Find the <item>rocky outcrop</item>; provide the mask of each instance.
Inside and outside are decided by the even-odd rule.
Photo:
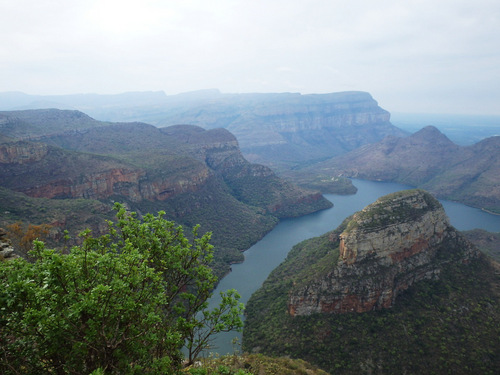
[[[169,178],[146,179],[139,184],[140,197],[143,199],[162,201],[183,193],[191,192],[195,192],[201,189],[213,175],[208,168],[201,167],[193,169],[189,175],[185,175],[173,176]]]
[[[98,199],[103,199],[115,194],[126,196],[133,200],[138,200],[140,196],[138,181],[145,172],[138,170],[130,170],[119,168],[112,169],[103,171],[79,176],[78,178],[64,177],[50,181],[44,184],[42,183],[24,188],[21,191],[29,196],[37,198],[75,198]]]
[[[443,264],[452,261],[467,262],[478,255],[476,248],[451,226],[441,204],[428,193],[421,190],[411,190],[385,196],[351,217],[345,229],[339,236],[339,260],[328,273],[304,285],[296,284],[289,293],[288,311],[293,316],[326,313],[362,312],[391,307],[400,293],[421,280],[438,278]]]
[[[12,143],[0,144],[0,163],[6,164],[7,163],[16,163],[21,164],[34,162],[39,161],[47,155],[48,149],[47,145],[41,143],[21,142]]]
[[[7,237],[7,233],[4,228],[0,228],[0,261],[5,260],[14,259],[19,257],[15,252],[11,242],[9,238]]]

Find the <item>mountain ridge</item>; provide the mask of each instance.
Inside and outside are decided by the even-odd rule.
[[[45,99],[56,101],[59,100],[65,108],[69,105],[84,111],[94,117],[107,121],[136,121],[145,122],[161,127],[182,124],[198,125],[208,129],[219,127],[228,129],[237,137],[244,155],[249,161],[267,165],[279,170],[298,166],[311,161],[334,156],[367,143],[377,141],[388,135],[401,135],[406,133],[390,124],[390,114],[379,106],[369,93],[358,91],[351,91],[322,94],[276,93],[254,93],[226,94],[216,90],[203,90],[194,92],[175,95],[166,95],[162,93],[128,93],[117,95],[89,95],[49,96]],[[7,93],[3,93],[5,102],[9,102]],[[25,105],[30,96],[25,96]],[[358,134],[362,129],[364,136]]]
[[[372,180],[393,181],[418,187],[429,191],[444,199],[460,201],[466,204],[500,213],[500,141],[500,137],[489,137],[471,146],[458,146],[451,141],[435,127],[429,126],[407,137],[389,137],[377,143],[368,145],[338,157],[333,158],[313,166],[311,170],[321,174],[358,178]]]

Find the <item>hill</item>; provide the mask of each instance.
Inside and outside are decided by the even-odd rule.
[[[40,97],[17,93],[6,93],[0,94],[3,103],[10,107],[32,105],[49,102],[55,108],[77,108],[99,119],[109,121],[143,121],[160,127],[181,124],[197,125],[207,129],[220,128],[228,129],[238,139],[242,152],[249,161],[266,165],[306,185],[310,183],[308,175],[297,174],[296,170],[311,164],[346,152],[366,144],[379,141],[388,136],[401,136],[407,133],[390,124],[390,114],[385,110],[366,92],[348,92],[302,95],[298,93],[279,93],[261,94],[257,93],[231,94],[221,93],[217,90],[203,90],[194,92],[168,96],[161,92],[127,93],[116,95],[73,95]],[[319,185],[331,191],[336,189],[336,181],[313,178],[314,186]],[[341,181],[339,191],[345,191],[345,181]]]
[[[10,139],[0,144],[0,163],[1,185],[7,195],[22,193],[29,197],[69,201],[77,199],[89,199],[100,202],[110,208],[115,200],[126,203],[130,209],[140,213],[166,211],[169,218],[189,228],[201,223],[201,231],[214,231],[213,242],[217,247],[217,267],[219,275],[227,271],[230,263],[242,260],[241,252],[251,246],[276,224],[280,218],[301,215],[331,206],[329,202],[318,193],[298,188],[278,177],[267,167],[250,163],[242,156],[235,137],[225,129],[205,130],[196,126],[177,126],[161,129],[142,123],[101,123],[75,111],[45,110],[39,111],[0,112],[5,124],[20,124],[24,125],[0,127]],[[2,203],[2,211],[20,212],[14,201],[10,199]],[[5,225],[21,218],[17,215],[3,215],[1,224]],[[104,220],[95,220],[92,230],[97,231],[103,228]],[[61,229],[65,218],[47,223]],[[24,216],[23,221],[29,222],[32,218]],[[45,209],[50,210],[51,205],[47,204]]]
[[[494,374],[500,364],[500,349],[498,345],[500,300],[498,267],[483,255],[450,225],[442,207],[431,195],[418,189],[387,195],[345,220],[340,227],[320,237],[304,241],[293,248],[284,262],[272,272],[260,290],[255,293],[247,304],[243,346],[245,350],[273,355],[285,355],[306,360],[332,373],[353,374],[449,373],[454,374],[485,373]]]
[[[372,180],[394,181],[425,189],[444,199],[453,200],[495,212],[500,212],[500,137],[490,137],[470,146],[459,146],[453,143],[435,127],[429,126],[407,137],[389,137],[377,143],[365,146],[346,154],[321,163],[311,168],[317,173],[323,175],[353,177]]]

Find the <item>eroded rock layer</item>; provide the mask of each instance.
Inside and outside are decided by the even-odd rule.
[[[390,307],[394,304],[398,294],[420,280],[438,278],[443,264],[452,261],[466,262],[479,254],[474,246],[452,227],[440,203],[428,193],[421,190],[410,190],[385,196],[352,216],[344,231],[339,236],[339,259],[327,274],[315,279],[305,285],[296,285],[290,292],[288,306],[289,313],[293,316],[317,313],[334,313],[361,312]],[[443,256],[444,249],[458,249],[451,255]]]

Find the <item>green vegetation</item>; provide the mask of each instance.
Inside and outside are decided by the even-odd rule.
[[[240,201],[251,206],[258,207],[279,218],[302,216],[306,210],[318,210],[331,207],[332,203],[321,197],[315,201],[307,200],[303,202],[297,201],[297,187],[285,181],[277,176],[265,167],[252,165],[249,165],[243,168],[239,167],[230,169],[224,172],[223,177],[225,182],[231,190],[232,195]]]
[[[36,225],[48,224],[52,226],[50,233],[46,240],[50,246],[58,246],[63,235],[62,230],[67,230],[72,234],[76,234],[88,228],[92,229],[94,233],[100,234],[100,228],[106,227],[105,220],[113,219],[113,211],[111,205],[90,199],[57,199],[33,198],[21,193],[15,192],[6,188],[0,187],[0,226],[5,227],[20,221],[27,225],[31,224]],[[69,242],[76,244],[75,240]]]
[[[229,355],[220,357],[204,358],[188,369],[188,373],[195,375],[254,375],[263,374],[286,375],[327,375],[326,372],[300,359],[292,359],[284,357],[275,358],[266,356],[259,354],[245,354],[241,355]]]
[[[331,175],[302,169],[291,169],[281,173],[284,177],[301,187],[322,192],[324,194],[330,194],[347,195],[356,194],[357,190],[350,179],[343,177],[332,177]]]
[[[494,259],[495,261],[500,262],[500,233],[496,233],[490,232],[480,229],[476,229],[468,231],[462,232],[462,233],[483,252]]]
[[[34,259],[33,263],[20,259],[0,263],[0,310],[0,373],[5,374],[173,374],[181,370],[183,358],[181,347],[186,346],[188,364],[192,364],[201,351],[207,347],[213,333],[241,328],[242,304],[238,303],[238,295],[234,289],[222,294],[222,301],[216,309],[207,310],[208,301],[217,279],[209,266],[214,256],[209,233],[199,237],[195,226],[192,243],[185,237],[182,228],[163,218],[165,212],[159,212],[158,217],[147,213],[141,222],[134,213],[127,213],[123,206],[117,204],[117,223],[109,222],[109,234],[94,238],[88,230],[82,233],[83,245],[72,247],[67,254],[45,248],[42,242],[37,241],[31,255]]]
[[[423,190],[414,189],[392,193],[380,198],[374,203],[368,206],[364,209],[356,213],[356,219],[348,223],[346,230],[349,231],[358,227],[370,229],[382,227],[395,222],[411,222],[422,216],[426,212],[440,207],[439,201]],[[425,203],[426,207],[421,208],[414,205],[403,198],[407,196],[415,194],[416,192],[420,192]]]
[[[250,352],[255,351],[268,355],[301,358],[334,374],[367,374],[372,373],[395,374],[407,373],[416,374],[468,374],[473,373],[496,374],[500,365],[500,274],[488,258],[482,257],[467,264],[449,262],[444,268],[438,281],[423,281],[411,287],[397,298],[395,306],[389,309],[360,313],[332,314],[318,314],[292,317],[288,313],[288,292],[306,277],[322,270],[314,270],[325,262],[327,254],[334,254],[335,239],[336,233],[332,232],[318,238],[306,241],[294,247],[285,261],[273,271],[262,287],[249,300],[246,307],[246,318],[243,339],[243,349]],[[456,252],[450,245],[444,245],[441,251],[444,258],[453,259]],[[327,243],[329,237],[332,241],[329,246],[320,246]]]

